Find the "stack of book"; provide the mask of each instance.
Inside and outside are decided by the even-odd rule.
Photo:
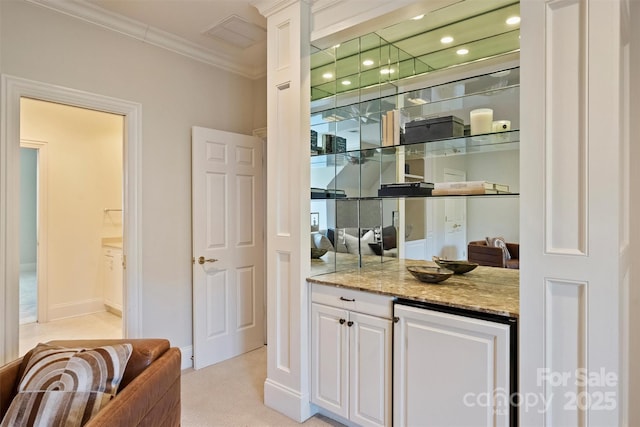
[[[401,144],[401,137],[405,124],[408,120],[407,116],[403,114],[400,110],[395,109],[389,111],[385,114],[382,115],[382,146],[392,146]]]
[[[335,153],[339,153],[346,152],[346,148],[347,142],[345,138],[334,135],[328,134],[324,134],[323,137],[324,152],[327,154]]]
[[[319,154],[318,139],[318,135],[317,131],[311,129],[310,134],[310,149],[311,155],[315,155]]]
[[[504,184],[495,183],[484,181],[464,181],[460,182],[453,182],[435,183],[432,195],[464,195],[487,194],[498,194],[509,193],[509,186]]]

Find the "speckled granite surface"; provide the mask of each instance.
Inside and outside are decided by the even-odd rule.
[[[405,268],[409,265],[423,265],[436,266],[432,261],[396,260],[380,263],[380,257],[376,257],[378,262],[367,263],[366,268],[359,269],[355,268],[338,272],[321,274],[308,278],[309,282],[349,288],[423,302],[513,317],[519,317],[519,271],[507,269],[480,266],[465,275],[455,275],[438,284],[423,283],[414,278]]]

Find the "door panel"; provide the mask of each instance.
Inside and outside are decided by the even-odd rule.
[[[445,220],[444,241],[442,251],[440,255],[442,258],[454,260],[467,258],[466,206],[466,198],[462,197],[449,197],[445,199]],[[458,170],[446,168],[444,172],[444,182],[457,182],[466,180],[466,172]]]
[[[253,267],[239,268],[237,274],[238,303],[237,314],[237,327],[240,329],[248,328],[254,326],[256,321],[255,316],[255,276]]]
[[[193,223],[193,301],[194,365],[196,369],[230,358],[264,345],[264,198],[256,183],[263,179],[262,152],[262,142],[254,137],[209,129],[194,127],[192,145],[192,201]]]
[[[348,398],[349,388],[348,366],[349,350],[348,334],[345,322],[348,317],[347,311],[314,303],[312,303],[312,368],[311,380],[312,390],[311,401],[316,404],[333,412],[345,418],[349,416]]]
[[[353,323],[349,329],[350,339],[350,373],[351,377],[350,400],[350,420],[354,421],[363,426],[374,427],[391,425],[391,383],[392,361],[391,355],[392,343],[392,320],[380,318],[359,313],[350,313],[350,319]]]

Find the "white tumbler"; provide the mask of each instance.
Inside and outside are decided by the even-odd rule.
[[[490,133],[492,132],[493,118],[493,110],[488,108],[482,108],[470,111],[470,131],[471,135],[476,135]]]

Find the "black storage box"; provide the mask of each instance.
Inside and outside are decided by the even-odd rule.
[[[418,182],[410,182],[407,183],[382,184],[378,192],[378,197],[393,196],[397,197],[408,196],[430,196],[434,187],[434,183]]]
[[[464,136],[464,124],[463,120],[455,116],[447,116],[429,119],[412,121],[405,124],[405,132],[403,144],[408,144],[424,142],[440,139]]]
[[[328,196],[326,196],[326,191],[325,189],[317,188],[311,188],[311,199],[324,199]]]

